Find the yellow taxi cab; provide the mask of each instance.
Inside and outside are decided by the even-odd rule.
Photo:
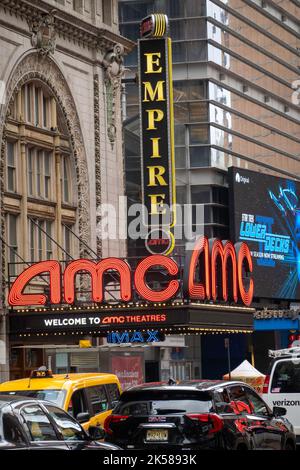
[[[0,395],[4,394],[25,396],[50,401],[54,403],[68,412],[81,423],[86,430],[91,426],[99,426],[103,427],[105,419],[111,412],[120,396],[121,390],[120,383],[116,375],[108,373],[84,373],[54,374],[43,366],[32,372],[30,377],[6,382],[0,384]]]

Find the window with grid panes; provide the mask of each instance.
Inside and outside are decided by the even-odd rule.
[[[15,158],[16,160],[15,153],[16,146],[15,142],[7,141],[6,147],[7,167],[7,190],[13,192],[17,191],[16,190],[16,163]]]
[[[52,259],[53,255],[52,231],[52,226],[53,222],[49,220],[35,219],[29,219],[29,239],[30,257],[30,261],[41,261],[47,259]]]
[[[63,202],[68,203],[72,202],[71,201],[70,195],[71,185],[70,164],[70,160],[68,155],[63,155],[61,159],[61,180],[62,198]]]
[[[6,247],[8,251],[8,262],[11,263],[9,270],[10,275],[16,275],[16,267],[14,263],[18,262],[18,255],[17,257],[18,249],[18,215],[14,214],[6,214],[6,223],[7,231],[6,238],[8,246]]]
[[[27,161],[28,183],[28,194],[33,197],[36,197],[46,199],[51,199],[51,168],[54,164],[53,159],[53,152],[46,150],[39,149],[34,147],[29,147],[27,153]]]
[[[62,244],[66,246],[69,254],[73,256],[72,249],[78,248],[72,232],[64,232],[60,221],[55,220],[57,206],[62,208],[63,203],[72,201],[72,205],[76,206],[76,198],[71,191],[76,188],[70,180],[72,176],[72,164],[71,151],[68,128],[61,110],[46,84],[39,81],[34,80],[22,86],[11,106],[12,111],[8,119],[8,124],[12,124],[6,141],[5,178],[5,188],[7,195],[4,205],[5,217],[5,243],[12,246],[12,249],[6,249],[8,262],[17,262],[16,253],[17,248],[20,256],[27,261],[38,261],[53,258],[54,240],[61,229],[59,237]],[[28,200],[28,214],[27,223],[21,222],[21,212],[20,195],[23,200]],[[60,155],[62,166],[56,165],[57,145],[55,141],[59,135],[62,151]],[[20,140],[19,130],[14,121],[20,121],[24,127],[25,139]],[[68,207],[68,217],[76,218],[76,207]],[[62,179],[62,191],[57,191],[57,184],[59,184]],[[27,231],[27,237],[23,236],[23,231]],[[27,238],[26,247],[22,242]]]

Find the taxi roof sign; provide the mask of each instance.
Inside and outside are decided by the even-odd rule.
[[[43,366],[36,370],[33,370],[30,375],[30,379],[39,378],[37,379],[46,378],[53,378],[53,376],[52,371]]]

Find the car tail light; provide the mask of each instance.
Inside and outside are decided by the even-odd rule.
[[[268,392],[268,390],[270,382],[270,376],[268,375],[266,375],[263,386],[263,394],[267,394]]]
[[[294,344],[295,341],[299,341],[300,339],[300,334],[290,334],[288,337],[288,348],[292,348]]]
[[[211,424],[212,428],[209,429],[208,434],[212,434],[221,431],[224,425],[224,423],[222,419],[217,415],[212,413],[206,413],[204,414],[188,414],[186,415],[190,420],[198,422],[205,424]]]
[[[112,434],[113,432],[113,431],[110,427],[111,424],[114,423],[119,423],[123,421],[127,420],[128,416],[122,415],[115,415],[111,414],[105,419],[104,424],[104,429],[107,434]]]

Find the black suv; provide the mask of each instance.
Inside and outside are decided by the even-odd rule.
[[[251,387],[241,382],[208,381],[190,382],[182,382],[176,385],[162,385],[146,384],[128,389],[121,395],[120,400],[111,415],[107,417],[104,426],[106,434],[105,440],[118,445],[124,449],[189,450],[214,449],[236,449],[240,450],[257,449],[278,449],[295,450],[295,437],[292,426],[289,421],[284,418],[285,408],[276,407],[271,411],[267,405]]]

